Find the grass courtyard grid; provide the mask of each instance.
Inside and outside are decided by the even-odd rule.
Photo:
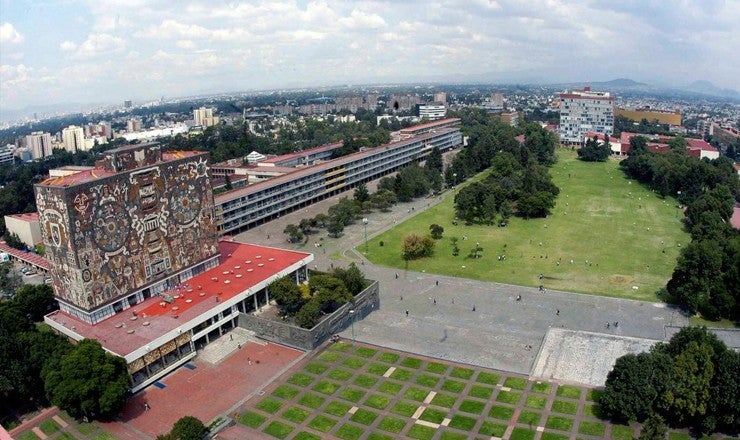
[[[244,426],[276,438],[295,439],[333,437],[343,439],[372,440],[404,438],[437,440],[452,439],[561,439],[630,438],[640,430],[634,426],[614,425],[598,418],[597,392],[580,386],[533,381],[519,375],[460,365],[342,341],[331,345],[312,359],[303,362],[273,382],[264,394],[253,398],[240,408],[237,421]],[[347,369],[346,364],[364,360],[361,367]],[[398,370],[405,371],[401,378],[393,375]],[[341,379],[334,379],[336,371],[341,371]],[[379,364],[385,368],[384,373],[379,371]]]
[[[454,224],[454,194],[448,194],[444,200],[387,231],[369,239],[367,257],[375,264],[466,278],[528,286],[544,285],[552,289],[652,301],[657,300],[656,291],[664,286],[671,275],[681,248],[690,241],[680,222],[682,215],[674,199],[663,199],[637,182],[627,179],[614,159],[604,163],[590,163],[579,161],[573,151],[558,149],[558,162],[550,169],[554,181],[561,191],[549,218],[527,220],[512,218],[507,227]],[[406,235],[426,231],[432,223],[444,227],[443,239],[437,240],[433,257],[407,262],[402,260],[400,244]],[[471,259],[466,256],[477,242],[483,249],[483,258]],[[452,256],[451,237],[459,238],[460,256]],[[498,260],[499,255],[506,255],[506,260]],[[364,244],[356,249],[364,253]],[[538,274],[544,274],[544,279],[540,282]]]

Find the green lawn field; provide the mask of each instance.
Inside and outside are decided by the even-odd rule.
[[[560,148],[557,163],[551,169],[554,181],[561,191],[552,213],[548,218],[525,220],[514,217],[506,227],[452,224],[454,217],[453,194],[449,194],[440,204],[427,210],[370,240],[368,257],[373,263],[404,269],[529,286],[543,285],[552,289],[653,301],[657,299],[656,293],[670,277],[681,247],[689,243],[690,237],[684,232],[680,221],[682,214],[674,199],[663,199],[638,183],[627,179],[614,159],[602,164],[578,161],[574,152]],[[407,262],[401,258],[401,240],[409,233],[428,233],[428,226],[434,222],[444,227],[444,237],[437,242],[433,257]],[[484,250],[482,258],[472,259],[467,256],[478,241]],[[450,239],[453,235],[459,239],[460,255],[454,258]],[[356,249],[363,253],[364,244]],[[499,260],[499,255],[505,255],[505,260]],[[545,278],[539,281],[540,272]]]

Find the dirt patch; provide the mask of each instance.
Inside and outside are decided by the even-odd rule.
[[[623,285],[627,285],[631,283],[634,279],[635,278],[629,276],[623,275],[613,275],[609,277],[612,284]]]

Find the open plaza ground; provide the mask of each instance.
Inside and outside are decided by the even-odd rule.
[[[512,218],[506,227],[482,225],[466,225],[461,221],[454,225],[454,190],[439,203],[369,240],[367,258],[376,264],[417,271],[528,286],[543,286],[552,289],[652,301],[657,300],[656,292],[663,287],[671,275],[681,248],[691,241],[679,222],[683,215],[673,199],[664,199],[637,183],[626,178],[615,160],[599,163],[581,162],[571,150],[559,149],[557,162],[551,169],[554,182],[561,190],[554,209],[548,218],[527,220]],[[444,238],[438,240],[433,257],[407,262],[401,258],[401,241],[410,233],[427,234],[432,223],[444,227]],[[483,249],[482,258],[474,259],[467,256],[478,242]],[[452,255],[451,237],[457,237],[461,254],[456,257]],[[356,248],[364,252],[364,243]]]

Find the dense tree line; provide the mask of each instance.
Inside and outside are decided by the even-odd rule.
[[[74,346],[65,338],[35,324],[57,306],[49,285],[25,285],[17,290],[12,300],[0,302],[0,419],[14,411],[53,404],[68,412],[75,417],[86,417],[90,418],[112,416],[121,409],[126,400],[129,384],[125,361],[121,358],[106,353],[96,340],[84,340]]]
[[[209,428],[204,425],[199,419],[193,416],[184,416],[177,420],[173,426],[170,432],[158,435],[155,440],[202,440],[209,431]]]
[[[577,154],[580,160],[594,162],[603,162],[607,161],[611,154],[611,148],[608,139],[603,142],[599,142],[597,137],[595,135],[592,139],[588,139],[583,147],[579,148]]]
[[[483,180],[467,186],[459,191],[455,198],[456,216],[470,223],[493,224],[499,218],[502,225],[513,214],[526,218],[546,216],[553,207],[559,190],[552,182],[548,167],[555,163],[556,136],[545,130],[537,123],[531,123],[515,128],[501,122],[499,118],[487,115],[483,112],[471,110],[458,115],[463,121],[463,130],[469,137],[469,145],[460,152],[445,171],[445,180],[448,185],[455,185],[484,170],[490,170]],[[514,137],[522,133],[526,139],[521,143]]]
[[[684,223],[692,238],[691,243],[683,249],[667,287],[668,301],[684,305],[691,314],[698,312],[708,319],[728,318],[736,321],[740,319],[740,264],[740,233],[730,225],[734,202],[740,194],[740,185],[729,158],[721,157],[714,160],[702,160],[687,156],[679,141],[666,153],[648,152],[646,138],[634,136],[631,140],[630,156],[621,163],[623,170],[630,176],[650,186],[663,196],[675,195],[681,203],[686,204]]]
[[[672,337],[668,343],[658,343],[647,353],[629,354],[619,358],[607,377],[606,388],[599,400],[605,414],[618,422],[641,421],[657,416],[664,419],[673,427],[690,427],[705,434],[720,431],[735,435],[740,429],[740,353],[730,349],[713,334],[702,327],[687,327]]]
[[[314,272],[307,284],[297,285],[289,276],[283,277],[271,283],[268,287],[271,297],[275,300],[282,315],[294,318],[296,323],[303,328],[312,328],[318,323],[322,315],[332,313],[349,301],[366,287],[363,273],[352,262],[347,269],[336,267],[330,274],[326,274]]]

